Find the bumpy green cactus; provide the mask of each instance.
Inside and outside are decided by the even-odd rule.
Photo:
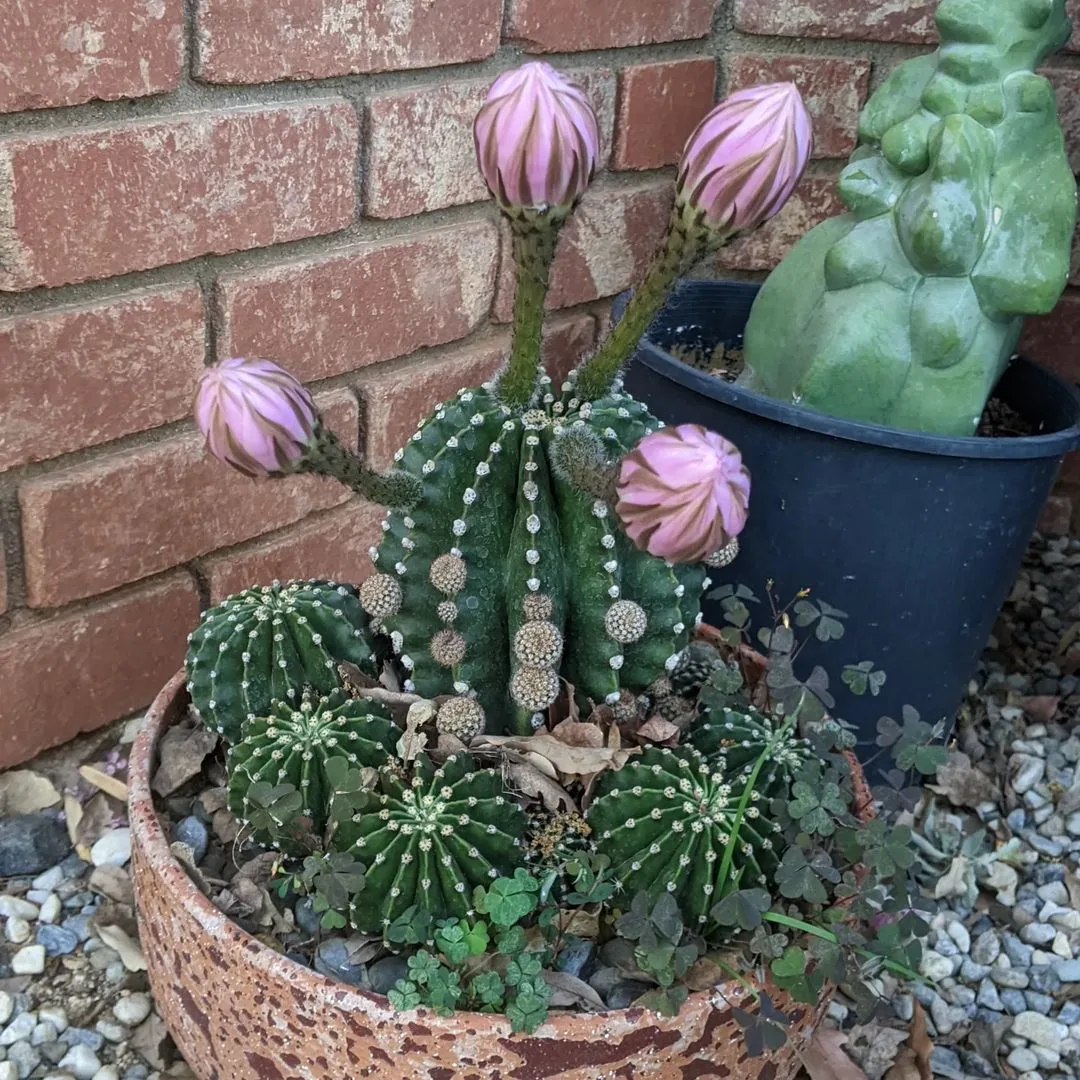
[[[777,720],[752,708],[741,711],[724,708],[717,710],[706,710],[689,730],[687,741],[703,755],[710,766],[721,771],[734,784],[740,784],[748,778],[766,746],[770,749],[755,780],[755,788],[769,798],[783,794],[790,788],[794,775],[812,756],[807,741],[798,737],[792,728],[784,726]]]
[[[367,611],[389,635],[410,678],[407,687],[429,698],[444,694],[473,695],[485,711],[488,731],[530,732],[559,693],[561,677],[594,702],[617,702],[622,689],[641,690],[676,664],[698,614],[705,573],[702,567],[674,567],[633,547],[617,524],[607,501],[579,488],[562,465],[559,443],[569,433],[587,432],[611,459],[617,459],[659,424],[642,405],[618,390],[592,403],[577,399],[570,381],[557,398],[547,376],[540,376],[535,408],[515,411],[503,403],[494,384],[463,392],[434,411],[397,456],[400,469],[423,480],[423,496],[409,512],[391,514],[384,523],[385,539],[371,554],[381,572],[363,585],[359,596]]]
[[[323,833],[334,788],[325,768],[329,758],[344,758],[351,766],[380,768],[393,756],[402,732],[376,703],[355,701],[341,688],[322,696],[305,689],[298,703],[273,702],[268,715],[244,720],[241,739],[229,750],[228,761],[230,810],[242,821],[248,818],[248,793],[253,783],[264,781],[274,785],[291,784],[303,798],[301,813],[310,820],[313,832]]]
[[[741,888],[765,884],[778,863],[773,838],[781,832],[779,824],[764,821],[759,804],[765,798],[757,786],[751,793],[741,824],[728,882],[720,882],[720,873],[745,787],[690,747],[673,750],[650,748],[615,773],[605,774],[599,781],[598,794],[586,814],[598,851],[611,859],[612,873],[632,891],[644,890],[655,896],[665,891],[673,893],[687,922],[708,923],[710,909],[737,880]]]
[[[378,789],[369,795],[367,805],[341,827],[334,844],[349,851],[367,868],[365,889],[353,898],[349,915],[355,927],[368,932],[381,930],[414,904],[438,918],[463,917],[471,912],[473,888],[512,871],[524,862],[525,812],[504,797],[501,775],[489,770],[478,770],[471,755],[458,753],[437,768],[425,754],[416,759],[410,780],[395,762],[381,769]]]
[[[241,737],[242,723],[249,717],[267,716],[273,701],[296,703],[305,687],[324,694],[341,686],[337,664],[348,661],[374,677],[377,673],[367,630],[368,621],[353,587],[325,581],[310,580],[247,589],[204,613],[199,627],[188,637],[187,660],[188,688],[193,704],[206,724],[233,744]]]
[[[860,144],[839,181],[839,194],[851,212],[821,224],[799,242],[762,288],[745,331],[745,385],[837,416],[947,435],[971,435],[1018,339],[1024,315],[1051,311],[1066,284],[1076,215],[1076,186],[1059,126],[1052,85],[1032,70],[1070,37],[1064,0],[943,0],[936,15],[943,43],[937,53],[901,63],[871,98],[860,121]]]

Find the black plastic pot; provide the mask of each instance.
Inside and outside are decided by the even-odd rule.
[[[785,601],[803,587],[849,615],[843,639],[824,645],[811,638],[798,666],[821,664],[831,676],[837,714],[856,726],[864,743],[872,742],[880,715],[899,717],[902,705],[913,705],[926,721],[951,724],[1065,454],[1080,445],[1080,402],[1070,386],[1025,359],[1015,360],[1001,380],[996,394],[1041,432],[1030,437],[970,438],[939,437],[837,419],[744,390],[676,360],[666,349],[739,344],[758,286],[747,282],[686,281],[642,341],[626,376],[626,388],[667,423],[694,422],[718,431],[738,445],[753,477],[750,514],[735,564],[712,574],[714,584],[742,583],[763,597],[768,578]],[[844,664],[872,660],[888,677],[878,697],[850,695],[837,677]],[[723,614],[715,600],[705,604],[705,619],[722,626]]]

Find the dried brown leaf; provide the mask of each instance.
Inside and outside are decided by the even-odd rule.
[[[554,781],[558,780],[559,774],[555,767],[548,758],[541,754],[526,752],[522,755],[524,760],[531,767],[543,775],[547,776]]]
[[[164,1021],[157,1012],[152,1012],[135,1030],[128,1044],[135,1051],[154,1069],[165,1069],[173,1059],[171,1039],[165,1025]]]
[[[76,843],[91,847],[107,830],[113,820],[115,814],[113,806],[106,795],[98,792],[81,808],[82,812],[76,827]]]
[[[619,769],[634,755],[641,752],[636,748],[618,749],[569,746],[547,733],[531,736],[500,736],[486,735],[476,739],[476,745],[515,750],[530,757],[535,754],[549,761],[556,770],[559,777],[564,783],[574,780],[586,781],[595,775],[608,769]]]
[[[415,759],[424,749],[428,741],[427,735],[421,732],[420,728],[435,716],[435,706],[429,700],[411,703],[407,714],[405,732],[397,743],[396,752],[401,759],[407,763]]]
[[[604,738],[602,729],[596,724],[576,721],[568,718],[559,723],[552,731],[550,735],[569,746],[599,748],[604,747]]]
[[[356,934],[346,940],[344,944],[348,954],[348,963],[352,966],[367,963],[387,953],[382,937],[362,934]]]
[[[622,735],[621,730],[618,724],[612,722],[608,728],[606,744],[607,748],[611,750],[617,750],[621,749],[622,743]]]
[[[802,1062],[811,1080],[867,1080],[867,1074],[853,1062],[843,1049],[843,1045],[848,1042],[848,1035],[835,1029],[822,1027],[817,1029],[812,1040],[802,1053]]]
[[[175,841],[169,844],[170,853],[183,867],[196,886],[205,895],[209,897],[211,893],[211,889],[205,877],[195,862],[193,848],[185,842]]]
[[[984,773],[972,766],[970,758],[965,754],[955,750],[950,752],[946,764],[938,770],[935,783],[927,785],[930,790],[947,798],[954,806],[972,808],[986,802],[997,803],[1000,798],[999,786]]]
[[[1050,724],[1058,712],[1061,700],[1059,696],[1049,695],[1039,695],[1019,698],[1019,705],[1029,717],[1038,723]]]
[[[640,741],[660,745],[673,746],[677,744],[680,732],[680,728],[674,724],[656,715],[645,722],[635,733],[635,737]]]
[[[130,876],[125,868],[109,864],[94,868],[88,883],[89,889],[117,903],[129,905],[133,904],[133,890]]]
[[[126,803],[128,796],[128,790],[126,784],[116,778],[91,765],[81,765],[79,772],[83,779],[101,791],[122,803]]]
[[[271,879],[274,868],[281,858],[280,854],[273,852],[264,852],[242,864],[233,878],[234,885],[238,879],[247,879],[259,887],[267,885]]]
[[[683,979],[688,988],[693,992],[710,990],[729,979],[728,973],[715,961],[708,956],[704,956],[695,961],[687,971]]]
[[[99,924],[95,927],[97,935],[120,956],[121,961],[126,969],[131,972],[146,971],[146,963],[142,950],[137,938],[131,936],[119,925],[103,925]]]
[[[219,736],[201,727],[192,728],[170,727],[161,740],[159,755],[159,763],[151,784],[155,793],[163,797],[170,795],[201,771],[205,759],[217,746]]]
[[[575,803],[566,791],[555,781],[525,761],[507,760],[504,772],[505,779],[510,789],[519,792],[530,799],[539,800],[547,810],[555,812],[561,809],[571,810],[575,809]]]
[[[587,939],[595,939],[599,934],[599,915],[581,908],[561,909],[552,922],[564,933]]]
[[[554,971],[543,971],[541,975],[552,991],[550,1005],[555,1008],[577,1006],[587,1011],[601,1012],[606,1010],[606,1006],[597,991],[584,981],[564,972]]]
[[[14,770],[0,775],[0,814],[13,815],[33,813],[55,805],[61,802],[61,795],[49,779],[31,770]]]
[[[933,1080],[930,1058],[934,1048],[928,1034],[924,1011],[920,1003],[915,1000],[913,1017],[909,1029],[907,1044],[901,1048],[894,1064],[885,1075],[884,1080]]]
[[[215,835],[222,844],[227,846],[233,843],[239,834],[241,828],[241,824],[227,807],[214,812],[211,822],[211,827]]]

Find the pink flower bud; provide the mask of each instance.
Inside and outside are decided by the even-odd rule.
[[[698,425],[686,424],[659,430],[644,437],[622,461],[617,486],[616,511],[628,535],[638,548],[677,564],[701,562],[740,533],[746,524],[751,481],[738,449],[728,440]]]
[[[207,447],[214,456],[250,477],[264,477],[293,471],[311,443],[319,416],[309,393],[289,372],[269,360],[232,358],[209,368],[201,377],[194,404],[195,420],[206,438]]]
[[[599,135],[596,116],[584,92],[546,62],[530,62],[498,76],[476,118],[474,132],[478,164],[489,189],[503,210],[556,208],[568,212],[586,190],[594,174],[599,151]]]
[[[786,203],[804,173],[813,148],[812,122],[798,90],[792,83],[778,83],[739,90],[715,107],[701,122],[686,142],[677,181],[678,198],[704,214],[707,225],[726,236],[754,229],[773,217]]]

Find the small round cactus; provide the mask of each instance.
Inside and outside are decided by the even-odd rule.
[[[741,711],[724,708],[717,710],[710,710],[701,716],[688,733],[688,742],[701,753],[712,767],[720,770],[735,783],[749,775],[765,748],[769,747],[768,756],[758,776],[756,786],[762,793],[771,796],[781,794],[789,788],[794,775],[812,756],[807,741],[798,737],[794,729],[783,734],[780,722],[752,708]]]
[[[395,763],[381,769],[378,789],[368,797],[368,805],[341,826],[335,844],[346,847],[366,868],[366,888],[353,899],[349,914],[355,928],[367,932],[380,931],[412,905],[426,909],[435,919],[463,917],[471,913],[473,887],[489,884],[492,878],[511,873],[524,861],[523,841],[526,824],[524,812],[505,797],[501,777],[494,771],[478,770],[470,754],[458,753],[437,768],[425,754],[418,758],[410,781]]]
[[[303,796],[301,814],[310,819],[313,832],[321,833],[327,824],[327,815],[333,792],[325,767],[330,758],[343,758],[352,766],[379,768],[392,756],[401,732],[376,703],[356,701],[339,688],[324,696],[304,691],[298,704],[274,702],[267,716],[247,719],[242,726],[242,738],[228,752],[229,807],[242,821],[247,818],[249,789],[256,781],[291,785]]]
[[[598,793],[587,812],[587,821],[594,834],[596,849],[611,859],[612,873],[631,891],[644,890],[655,896],[665,891],[673,894],[689,924],[708,924],[710,908],[721,898],[720,889],[737,876],[741,887],[762,885],[778,862],[773,837],[780,832],[779,824],[764,822],[758,805],[764,796],[753,791],[740,826],[729,882],[718,881],[724,852],[731,841],[743,787],[732,783],[726,774],[689,747],[672,750],[650,748],[616,773],[605,774],[599,782]]]
[[[273,700],[297,704],[305,687],[324,694],[341,686],[337,664],[348,661],[373,677],[378,674],[367,632],[368,623],[354,587],[316,580],[252,588],[236,594],[204,613],[199,627],[190,635],[186,661],[189,691],[193,704],[207,726],[233,744],[240,738],[242,725],[247,718],[267,715]]]
[[[689,695],[706,683],[716,669],[725,664],[717,650],[707,642],[694,640],[690,643],[680,656],[679,661],[670,677],[673,691],[677,694]]]
[[[445,701],[439,708],[436,720],[436,729],[441,734],[453,735],[466,744],[485,731],[485,714],[481,705],[474,699],[463,697],[454,697]]]

